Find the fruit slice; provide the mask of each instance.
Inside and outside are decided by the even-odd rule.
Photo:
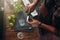
[[[13,27],[14,25],[14,23],[9,23],[10,27]]]
[[[8,20],[11,20],[11,16],[8,16]]]
[[[11,18],[15,18],[15,15],[11,15]]]
[[[13,20],[11,21],[15,23],[15,19],[11,19]]]

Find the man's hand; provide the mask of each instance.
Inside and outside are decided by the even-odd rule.
[[[33,11],[36,6],[38,2],[38,0],[33,0],[33,3],[27,5],[25,8],[26,13],[28,14]]]
[[[31,22],[27,22],[31,25],[33,26],[31,27],[38,27],[40,23],[38,20],[33,19]]]
[[[34,8],[33,4],[28,4],[30,5],[25,6],[25,12],[28,14],[34,10]]]

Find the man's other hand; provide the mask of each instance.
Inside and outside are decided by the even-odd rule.
[[[31,25],[33,26],[31,27],[38,27],[40,23],[38,20],[33,19],[31,22],[27,22]]]

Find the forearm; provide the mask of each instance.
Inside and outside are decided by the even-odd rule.
[[[36,5],[38,1],[39,0],[34,0],[33,4]]]
[[[34,0],[32,4],[34,6],[36,6],[38,2],[38,0]]]
[[[56,30],[54,26],[49,25],[42,23],[41,25],[43,28],[48,30],[54,33],[55,33],[55,29]]]

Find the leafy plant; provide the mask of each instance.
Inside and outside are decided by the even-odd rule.
[[[14,5],[14,10],[13,8],[15,14],[16,13],[23,11],[24,7],[22,1],[23,0],[18,0]]]

